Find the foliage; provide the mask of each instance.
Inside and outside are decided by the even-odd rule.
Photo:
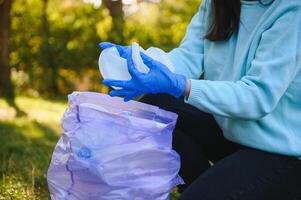
[[[22,97],[18,97],[16,100],[17,105],[26,113],[26,116],[16,118],[14,111],[11,107],[9,107],[2,101],[0,101],[0,140],[4,141],[0,147],[0,199],[18,199],[22,200],[27,199],[48,199],[49,197],[46,181],[46,174],[52,152],[61,131],[60,124],[60,118],[66,107],[64,103],[47,101],[39,99],[26,98]]]
[[[104,91],[105,89],[101,84],[101,79],[98,69],[98,58],[100,51],[97,44],[102,41],[118,41],[122,44],[129,44],[134,41],[138,42],[144,47],[156,46],[166,50],[170,50],[178,45],[184,34],[186,27],[192,16],[198,8],[199,0],[184,0],[176,2],[172,0],[162,0],[157,3],[142,2],[136,5],[131,5],[124,6],[125,16],[123,32],[117,40],[112,17],[109,12],[104,6],[96,7],[93,4],[78,0],[49,0],[47,4],[46,10],[48,26],[45,26],[45,21],[43,21],[43,1],[31,0],[19,0],[14,2],[11,15],[12,19],[12,26],[10,62],[13,74],[13,80],[19,94],[28,94],[34,96],[42,95],[44,96],[65,95],[75,90],[83,90]],[[58,76],[55,81],[58,88],[58,94],[51,94],[51,85],[53,69],[57,70]],[[45,32],[45,27],[50,29]]]

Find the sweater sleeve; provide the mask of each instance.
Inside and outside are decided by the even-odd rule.
[[[301,67],[301,13],[299,8],[287,12],[278,18],[270,28],[264,31],[257,49],[255,57],[251,62],[251,66],[244,77],[235,82],[227,81],[192,80],[190,96],[184,101],[204,111],[217,115],[230,118],[239,118],[256,120],[262,118],[272,112],[276,107],[279,101],[297,74]]]
[[[184,75],[188,78],[194,78],[196,79],[200,77],[203,72],[204,43],[204,37],[206,34],[207,20],[206,18],[209,7],[210,0],[203,0],[201,5],[198,11],[194,16],[191,21],[187,29],[185,36],[181,42],[180,46],[174,49],[170,52],[168,54],[175,68],[175,73]]]

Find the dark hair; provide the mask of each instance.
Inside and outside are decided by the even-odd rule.
[[[240,22],[241,6],[241,0],[212,0],[212,13],[211,26],[210,24],[209,30],[205,38],[211,41],[220,41],[229,39],[232,34],[238,31],[239,26]],[[275,1],[273,0],[272,0],[267,3],[263,3],[262,0],[259,0],[261,4],[265,5],[269,5],[273,3]]]

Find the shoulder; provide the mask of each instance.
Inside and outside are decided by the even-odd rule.
[[[301,9],[301,0],[275,0],[274,4],[276,4],[275,9],[275,11],[277,11],[282,14],[283,14],[294,11],[298,11],[298,13]]]
[[[288,0],[290,1],[284,0],[278,0],[279,2],[275,9],[276,21],[281,20],[287,20],[287,22],[293,23],[297,21],[299,22],[301,18],[301,0]]]
[[[203,9],[207,10],[211,8],[212,2],[212,0],[202,0],[202,2],[200,4],[199,11]]]
[[[274,0],[274,1],[269,7],[262,18],[263,18],[261,26],[263,30],[264,31],[276,26],[280,27],[277,25],[286,26],[291,24],[286,22],[290,22],[294,23],[296,20],[299,21],[301,17],[301,0]]]
[[[204,20],[209,19],[207,18],[211,15],[212,5],[212,0],[202,0],[202,1],[199,7],[198,12],[199,16],[202,16],[203,21]]]
[[[290,1],[284,0],[277,0],[280,1],[280,5],[290,7],[300,7],[301,5],[301,0],[288,0]]]

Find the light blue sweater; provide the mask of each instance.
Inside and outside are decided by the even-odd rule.
[[[250,2],[242,1],[241,23],[238,33],[234,34],[228,41],[214,42],[203,39],[208,30],[211,11],[211,0],[204,0],[197,14],[193,17],[186,34],[180,46],[168,53],[175,67],[176,73],[183,74],[192,81],[190,96],[185,101],[203,111],[212,113],[223,131],[226,138],[240,144],[270,152],[293,156],[301,158],[301,23],[301,0],[275,0],[271,6],[263,6],[257,2]],[[206,80],[198,80],[203,72]]]

